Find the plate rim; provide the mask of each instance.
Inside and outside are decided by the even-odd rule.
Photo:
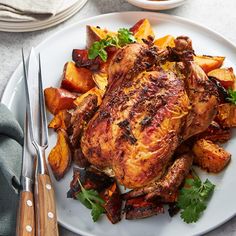
[[[139,0],[125,0],[128,2],[133,5],[144,9],[155,10],[165,10],[175,8],[183,4],[188,0],[175,0],[161,1],[157,1]]]
[[[158,16],[164,19],[170,19],[179,21],[182,23],[186,23],[194,26],[199,28],[204,31],[215,35],[229,45],[236,51],[236,44],[228,39],[226,37],[212,29],[196,22],[183,17],[162,13],[151,12],[145,11],[126,11],[122,12],[117,12],[102,14],[95,16],[89,17],[64,27],[50,35],[35,47],[36,50],[41,50],[39,49],[54,37],[64,31],[74,27],[79,24],[83,24],[88,21],[92,20],[96,20],[100,18],[107,17],[111,17],[115,15],[131,14],[135,14],[143,13],[147,14],[147,17]],[[6,85],[1,98],[0,102],[4,104],[9,108],[10,105],[9,92],[13,92],[16,86],[12,85],[13,82],[20,82],[21,76],[13,81],[14,77],[21,72],[22,63],[20,63],[14,71],[11,76]],[[85,236],[96,236],[94,235],[74,227],[63,223],[63,220],[59,219],[58,222],[60,225],[73,232],[81,234]],[[236,216],[236,211],[230,215],[218,224],[214,225],[207,229],[201,232],[200,234],[204,234],[212,230],[217,228]],[[12,97],[12,93],[11,95],[10,97]]]

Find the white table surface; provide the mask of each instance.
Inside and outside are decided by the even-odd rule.
[[[80,20],[88,17],[111,12],[128,11],[141,10],[131,5],[124,0],[89,0],[83,9],[74,16],[65,22],[59,25],[49,29],[35,32],[25,33],[10,33],[0,32],[0,98],[7,83],[12,74],[21,60],[20,53],[21,48],[29,49],[33,46],[35,46],[47,37],[59,29],[60,29]],[[236,44],[236,25],[236,0],[188,0],[186,4],[178,8],[162,12],[180,16],[193,20],[206,26],[222,34],[227,38]],[[233,219],[206,235],[209,236],[236,236],[236,216]],[[61,227],[60,228],[60,236],[75,236],[77,235]],[[224,207],[224,203],[222,203],[220,207]]]

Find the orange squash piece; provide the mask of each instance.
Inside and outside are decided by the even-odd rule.
[[[209,73],[211,71],[215,69],[217,69],[221,67],[225,59],[225,57],[215,56],[211,56],[201,55],[203,56],[198,55],[194,57],[194,61],[203,69],[205,73]]]
[[[95,84],[92,78],[92,72],[89,70],[85,68],[79,68],[72,62],[67,62],[64,67],[63,78],[61,83],[61,87],[66,89],[72,92],[84,93],[86,92],[95,86]]]
[[[210,172],[217,173],[223,170],[229,162],[231,158],[231,154],[216,144],[208,140],[202,139],[200,139],[195,143],[193,147],[193,151],[195,155],[194,159],[194,163],[201,167],[201,168],[205,169]]]
[[[75,107],[74,103],[73,103],[76,98],[76,96],[72,93],[66,90],[61,88],[57,88],[49,87],[44,90],[45,102],[47,108],[53,115],[57,114],[60,110],[71,109]]]
[[[228,68],[221,68],[210,71],[208,74],[209,77],[213,77],[219,81],[222,85],[222,86],[226,88],[226,89],[233,88],[236,78],[232,67]]]
[[[86,28],[87,41],[86,44],[87,48],[90,48],[92,44],[96,41],[101,41],[99,40],[107,38],[107,36],[109,36],[113,37],[117,35],[117,33],[115,32],[109,31],[106,29],[102,29],[98,27],[90,26],[88,25]]]
[[[69,139],[66,132],[62,129],[60,129],[57,134],[58,136],[57,142],[56,145],[51,151],[48,157],[48,161],[56,180],[59,180],[64,177],[70,166],[71,162],[71,151],[69,145]]]
[[[175,45],[175,41],[174,43],[175,37],[171,35],[166,35],[166,36],[159,38],[154,41],[154,45],[155,45],[159,47],[164,49],[168,47],[168,46],[170,47],[174,47]]]
[[[150,36],[154,39],[155,35],[153,31],[152,27],[148,19],[141,19],[141,20],[137,22],[134,26],[130,28],[130,30],[134,35],[134,36],[137,40],[138,43],[143,43],[143,39],[149,40]]]
[[[61,129],[68,130],[66,129],[70,126],[71,114],[66,110],[61,110],[63,111],[59,111],[54,117],[49,124],[48,127],[53,129],[56,130],[60,128]]]

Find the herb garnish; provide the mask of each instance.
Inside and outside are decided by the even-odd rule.
[[[101,205],[105,203],[103,199],[99,196],[98,192],[95,190],[89,189],[91,190],[86,190],[82,185],[79,179],[78,180],[79,184],[81,188],[81,192],[78,193],[76,197],[81,203],[89,209],[92,209],[91,213],[93,221],[96,222],[99,218],[105,211],[103,206]]]
[[[106,61],[108,56],[106,51],[105,49],[110,46],[118,47],[119,48],[124,46],[124,45],[136,42],[135,38],[132,33],[128,29],[122,28],[118,30],[118,32],[117,36],[111,37],[112,36],[107,36],[107,38],[99,41],[94,42],[89,49],[88,54],[88,58],[90,59],[94,59],[99,56],[105,63]]]
[[[182,188],[179,195],[177,204],[181,211],[180,215],[184,222],[188,223],[192,223],[197,221],[200,217],[202,213],[206,208],[207,206],[207,202],[214,191],[215,185],[211,183],[208,179],[203,183],[200,179],[201,178],[197,177],[193,179],[186,179],[185,182],[185,187]]]
[[[236,105],[236,91],[235,91],[230,88],[229,90],[228,88],[228,92],[229,96],[227,99],[229,101],[235,105]]]

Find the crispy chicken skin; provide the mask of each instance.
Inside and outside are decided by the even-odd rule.
[[[214,117],[217,104],[217,90],[201,69],[192,62],[192,52],[191,41],[185,37],[180,37],[176,42],[176,48],[163,50],[150,46],[135,43],[122,48],[114,55],[109,67],[109,85],[102,103],[95,115],[88,124],[83,134],[81,141],[82,150],[90,163],[101,169],[111,168],[120,183],[129,188],[137,188],[145,186],[159,179],[163,176],[175,150],[182,141],[207,128]],[[171,69],[163,69],[162,65],[167,61],[178,61],[172,63]],[[209,86],[211,91],[209,96]]]

